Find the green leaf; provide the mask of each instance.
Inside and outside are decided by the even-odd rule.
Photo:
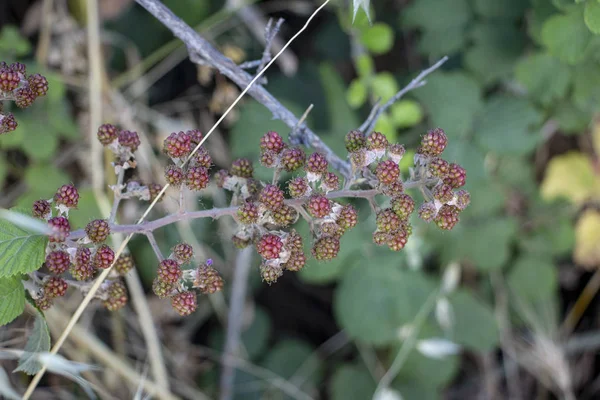
[[[566,100],[560,103],[553,109],[553,117],[557,122],[561,131],[561,132],[569,134],[583,134],[586,130],[592,120],[591,112],[583,110],[572,103],[571,101]]]
[[[45,258],[45,249],[47,241],[47,236],[33,233],[5,220],[0,220],[0,278],[23,273],[28,273],[36,270],[40,268]]]
[[[363,105],[367,99],[368,92],[365,84],[363,80],[359,79],[355,79],[351,81],[351,82],[347,90],[346,95],[346,99],[349,105],[354,108],[357,108]]]
[[[502,19],[520,19],[529,5],[527,0],[504,0],[500,1],[496,0],[475,0],[474,5],[475,10],[478,14],[487,18]]]
[[[585,23],[589,30],[595,34],[600,34],[600,2],[597,0],[591,0],[586,2],[585,6],[584,15],[584,19]]]
[[[388,113],[383,113],[379,118],[376,123],[374,127],[374,131],[382,132],[386,137],[388,141],[393,143],[398,141],[398,136],[397,138],[396,130],[390,117]]]
[[[513,265],[507,279],[509,288],[523,301],[537,302],[551,299],[555,296],[558,286],[558,275],[557,270],[548,257],[542,257],[539,255],[522,255]]]
[[[588,29],[583,20],[581,10],[575,9],[566,14],[556,15],[550,18],[544,23],[541,34],[543,43],[554,56],[569,64],[577,64],[585,58],[588,46],[592,38],[592,34]]]
[[[370,14],[369,10],[370,0],[353,0],[353,23],[356,18],[359,9],[362,9],[370,22],[371,20]]]
[[[467,0],[446,0],[441,2],[437,0],[421,0],[411,2],[409,6],[404,8],[401,14],[403,24],[407,27],[418,27],[427,30],[432,29],[439,30],[443,30],[450,27],[463,26],[468,23],[472,16],[471,10]]]
[[[329,388],[330,398],[334,400],[361,399],[367,399],[372,398],[376,388],[376,384],[369,372],[366,368],[361,365],[344,364],[335,371],[331,379]]]
[[[322,372],[322,361],[315,354],[314,349],[307,343],[299,340],[291,339],[286,339],[278,342],[274,345],[266,356],[264,362],[262,363],[264,367],[274,372],[281,377],[288,380],[302,368],[303,372],[309,371],[311,372],[305,384],[301,386],[305,389],[313,385],[320,380]]]
[[[25,303],[25,291],[20,276],[13,276],[5,278],[0,278],[0,326],[8,324],[23,312]]]
[[[398,128],[406,128],[414,126],[420,123],[423,118],[423,110],[418,102],[411,100],[401,100],[391,106],[390,110],[391,118],[394,125]]]
[[[516,66],[515,72],[517,80],[527,88],[529,95],[544,105],[549,105],[552,101],[563,98],[566,94],[570,81],[571,77],[570,68],[551,55],[544,53],[536,53],[528,56],[520,61]]]
[[[368,344],[381,346],[392,343],[398,339],[398,330],[404,325],[411,322],[434,289],[434,285],[421,274],[417,272],[401,270],[392,263],[364,263],[353,268],[346,273],[335,294],[334,305],[334,311],[338,322],[347,332],[350,337]]]
[[[48,352],[50,349],[51,342],[49,330],[44,316],[41,312],[37,311],[36,314],[33,329],[29,334],[27,342],[25,346],[23,355],[20,357],[18,365],[14,372],[21,371],[29,375],[34,375],[43,367],[37,360],[38,353]]]
[[[0,158],[0,187],[3,187],[4,183],[4,181],[6,178],[8,174],[8,166],[4,158]]]
[[[394,42],[394,33],[392,29],[389,25],[382,23],[376,23],[362,32],[360,39],[363,45],[371,52],[377,55],[386,53],[392,49]]]
[[[392,74],[388,72],[381,72],[374,76],[372,83],[372,89],[374,94],[377,98],[381,98],[382,102],[385,102],[395,95],[399,91],[398,85],[396,80]]]
[[[22,36],[19,31],[18,27],[10,25],[5,25],[0,33],[0,53],[5,54],[9,54],[20,57],[26,55],[31,51],[31,47],[27,39]]]
[[[537,135],[532,135],[530,131],[542,122],[542,116],[526,99],[510,97],[505,95],[496,95],[490,99],[484,108],[475,126],[476,133],[475,137],[482,147],[499,154],[526,154],[533,150],[540,139]]]
[[[346,89],[343,81],[340,75],[335,69],[333,65],[328,63],[324,63],[319,66],[319,72],[327,104],[330,125],[330,131],[334,134],[340,134],[344,135],[351,130],[356,128],[359,123],[354,111],[346,102],[339,100],[344,98]]]
[[[357,57],[355,66],[358,74],[361,78],[370,76],[375,70],[374,63],[372,57],[368,54],[362,54]]]
[[[452,313],[453,319],[451,340],[470,349],[484,352],[492,350],[499,343],[499,334],[495,318],[493,312],[490,307],[479,299],[476,299],[470,292],[463,290],[459,290],[448,297],[452,308]]]
[[[445,150],[443,156],[447,161],[457,163],[467,170],[467,188],[468,188],[487,177],[487,173],[484,164],[484,153],[476,146],[472,142],[462,138],[451,140]]]
[[[596,112],[600,106],[600,64],[590,62],[586,62],[577,66],[574,73],[573,103],[578,107],[585,111]]]
[[[440,29],[428,29],[424,31],[418,41],[418,48],[419,52],[433,58],[438,58],[447,55],[451,55],[458,52],[467,46],[467,33],[464,25],[459,25]]]

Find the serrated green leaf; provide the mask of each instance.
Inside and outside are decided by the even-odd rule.
[[[30,231],[21,228],[3,218],[0,222],[0,278],[23,273],[28,273],[39,269],[44,261],[47,236],[39,234],[35,234]]]
[[[387,53],[393,47],[394,41],[394,32],[389,25],[382,23],[377,23],[361,32],[360,39],[363,45],[372,53],[377,55]]]
[[[471,349],[484,352],[492,350],[499,343],[499,333],[493,312],[489,306],[480,300],[475,298],[469,291],[460,290],[448,296],[452,309],[453,322],[451,330],[451,337],[454,342],[461,344]]]
[[[550,55],[545,53],[536,53],[528,56],[520,61],[517,65],[515,71],[517,80],[527,88],[529,95],[544,105],[548,105],[553,101],[564,97],[570,83],[571,75],[569,67]]]
[[[29,375],[34,375],[43,367],[37,360],[38,353],[49,352],[51,343],[49,330],[42,312],[37,311],[36,314],[33,329],[28,335],[28,339],[24,349],[24,352],[20,358],[18,365],[14,372],[21,371]]]
[[[346,98],[349,105],[354,108],[357,108],[363,105],[367,99],[368,92],[365,84],[363,80],[359,79],[354,79],[348,87],[346,94]]]
[[[330,382],[329,387],[330,399],[335,400],[360,399],[367,399],[372,398],[376,388],[376,384],[369,372],[366,368],[361,365],[355,365],[345,364],[335,370]]]
[[[584,15],[584,19],[585,23],[589,30],[595,34],[600,34],[600,2],[597,0],[591,0],[586,2],[585,6]]]
[[[10,276],[12,277],[0,278],[0,326],[8,324],[23,312],[25,303],[25,291],[20,276]]]
[[[556,15],[548,19],[543,25],[541,34],[543,43],[548,49],[552,55],[569,64],[577,64],[585,58],[587,49],[592,38],[592,34],[588,29],[584,22],[581,10],[577,9],[573,9],[567,14]]]

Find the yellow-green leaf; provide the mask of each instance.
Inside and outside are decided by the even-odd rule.
[[[565,198],[576,204],[581,204],[591,198],[600,198],[600,181],[599,177],[595,175],[591,161],[588,157],[581,153],[577,152],[569,152],[569,153],[555,157],[550,161],[547,169],[546,174],[541,186],[541,194],[544,199],[549,200],[556,198]]]
[[[576,240],[574,254],[575,261],[579,264],[589,268],[600,266],[600,213],[595,210],[589,209],[582,214],[577,223],[575,233]]]

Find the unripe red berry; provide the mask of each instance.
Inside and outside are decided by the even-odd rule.
[[[108,245],[104,244],[97,249],[94,255],[93,262],[94,268],[105,269],[109,268],[112,264],[115,258],[115,253]]]
[[[198,130],[189,130],[185,132],[190,138],[192,146],[193,147],[197,146],[202,140],[203,138],[203,134]]]
[[[230,171],[231,175],[238,176],[242,178],[252,178],[253,172],[253,166],[250,160],[243,158],[235,160],[232,164]]]
[[[187,187],[192,190],[198,191],[203,189],[207,187],[209,183],[210,178],[209,173],[207,168],[199,166],[194,166],[187,169],[185,176],[185,182]]]
[[[358,214],[355,208],[350,204],[345,204],[341,210],[338,218],[336,222],[342,229],[347,230],[352,228],[357,225],[358,219]]]
[[[421,145],[418,150],[418,153],[423,154],[429,156],[439,156],[444,150],[447,144],[447,137],[444,131],[440,128],[436,128],[427,132],[422,138]]]
[[[79,266],[89,264],[93,263],[92,262],[92,254],[90,248],[84,247],[78,247],[75,253],[75,264]]]
[[[401,220],[399,216],[390,208],[379,211],[377,214],[376,219],[376,223],[378,230],[388,233],[395,231],[399,229],[401,224]]]
[[[38,97],[45,96],[48,90],[48,82],[45,77],[41,75],[36,73],[37,74],[32,74],[28,76],[27,80],[31,89]]]
[[[268,184],[260,191],[259,201],[262,203],[270,210],[274,211],[282,207],[284,203],[284,194],[276,185]]]
[[[286,240],[285,244],[285,248],[290,251],[293,252],[299,252],[303,251],[303,241],[301,236],[294,230],[289,231],[289,235]]]
[[[193,165],[204,167],[208,169],[212,166],[212,158],[209,153],[204,147],[200,147],[196,153],[194,155],[192,161]]]
[[[290,271],[296,272],[301,270],[305,266],[306,262],[306,256],[303,251],[295,251],[292,252],[288,261],[284,264],[284,268]]]
[[[397,197],[403,194],[404,190],[404,186],[401,180],[397,180],[389,184],[382,187],[381,186],[382,193],[390,197]]]
[[[288,189],[291,197],[295,198],[299,198],[305,196],[309,193],[310,188],[307,179],[303,177],[296,177],[288,182]]]
[[[79,194],[77,190],[73,185],[68,184],[60,187],[57,191],[54,196],[54,201],[59,205],[63,205],[70,208],[76,208],[78,203],[79,198]]]
[[[315,258],[320,261],[327,261],[331,260],[336,257],[339,252],[340,248],[340,240],[337,238],[329,236],[324,236],[316,241],[313,246],[312,253]]]
[[[402,220],[407,220],[413,212],[415,207],[415,203],[413,199],[407,194],[402,194],[391,199],[391,208],[398,217]]]
[[[387,243],[387,242],[389,238],[389,234],[379,231],[375,231],[373,234],[373,241],[376,245],[381,246]]]
[[[197,306],[197,294],[193,291],[185,291],[175,295],[171,299],[171,304],[173,308],[176,312],[182,316],[187,316],[191,314],[196,310]]]
[[[248,225],[257,222],[259,216],[259,212],[258,207],[255,203],[249,202],[244,202],[240,207],[237,212],[238,220],[240,223]]]
[[[264,259],[269,260],[278,258],[281,252],[283,247],[283,243],[282,239],[278,236],[271,234],[264,234],[260,239],[256,245],[257,251]]]
[[[50,276],[44,280],[44,295],[52,298],[61,297],[65,295],[68,288],[68,283],[63,279],[59,277],[55,276]]]
[[[320,176],[327,172],[328,162],[325,156],[322,153],[316,152],[311,154],[308,159],[306,165],[306,171],[313,174]]]
[[[93,265],[91,261],[86,262],[77,262],[71,265],[70,272],[74,279],[80,281],[87,281],[93,278],[94,274],[96,270]]]
[[[270,131],[261,137],[260,142],[260,147],[261,151],[270,151],[276,154],[278,154],[284,149],[285,145],[282,138],[278,133],[273,131]]]
[[[260,160],[261,165],[262,165],[268,168],[275,168],[278,164],[278,155],[270,151],[266,151],[261,153]]]
[[[5,115],[0,114],[0,134],[14,131],[17,128],[18,124],[13,114],[9,113]]]
[[[152,288],[153,293],[161,299],[169,297],[173,291],[175,287],[174,283],[165,282],[157,278],[156,277],[153,281]]]
[[[283,276],[283,269],[280,265],[272,263],[262,263],[260,266],[260,273],[263,281],[269,284],[275,283],[279,277]]]
[[[102,145],[106,146],[110,145],[113,141],[117,139],[119,130],[113,125],[109,124],[104,124],[99,127],[97,133],[97,137],[99,141]]]
[[[20,77],[18,72],[14,71],[9,68],[2,68],[0,71],[0,90],[6,92],[10,92],[17,88],[20,82]]]
[[[389,144],[388,149],[388,155],[391,160],[398,164],[404,155],[406,151],[403,145],[395,143],[393,144]]]
[[[214,178],[215,183],[219,188],[223,188],[224,185],[226,180],[230,177],[230,175],[228,171],[224,169],[221,169],[215,173]]]
[[[173,164],[166,166],[165,174],[165,178],[168,183],[176,187],[180,186],[184,178],[184,174],[183,170],[179,167]]]
[[[437,214],[434,220],[436,224],[440,229],[447,230],[451,230],[459,221],[459,215],[460,211],[457,207],[450,205],[443,205]]]
[[[285,227],[290,225],[295,222],[297,217],[297,213],[293,207],[284,204],[283,206],[278,209],[271,212],[273,218],[276,224],[280,226]]]
[[[449,166],[448,172],[444,178],[444,182],[454,188],[458,188],[464,186],[466,179],[466,170],[458,164],[451,163]]]
[[[25,64],[18,62],[14,62],[8,67],[13,71],[18,72],[25,76],[26,73],[26,68]]]
[[[435,206],[432,202],[428,202],[422,204],[419,209],[418,212],[419,217],[424,221],[430,223],[428,222],[434,221],[433,220],[437,214],[437,211]]]
[[[280,164],[286,171],[291,172],[295,171],[305,165],[306,157],[304,152],[301,148],[296,147],[292,148],[288,148],[284,150],[281,155]]]
[[[331,172],[326,172],[322,179],[321,186],[322,188],[326,193],[331,191],[338,190],[339,188],[339,178],[336,174]]]
[[[140,143],[139,135],[133,131],[123,130],[118,133],[118,141],[120,145],[129,148],[131,152],[135,152],[139,147]]]
[[[321,224],[319,228],[320,234],[322,236],[330,236],[338,238],[341,238],[344,232],[344,229],[334,222],[327,222],[322,224]]]
[[[128,298],[126,288],[123,282],[119,281],[113,281],[107,289],[106,294],[107,298],[103,302],[104,306],[110,311],[116,311],[122,308],[127,304]]]
[[[166,259],[161,261],[158,267],[157,273],[157,277],[164,282],[176,284],[182,276],[182,272],[181,268],[179,264],[176,260],[170,259]]]
[[[403,249],[407,242],[408,236],[406,232],[402,230],[400,230],[393,233],[388,236],[387,243],[390,249],[394,251],[399,251]]]
[[[386,185],[390,185],[397,181],[400,175],[400,170],[398,164],[391,160],[380,161],[375,170],[375,173],[378,179],[382,184]]]
[[[448,174],[449,170],[449,163],[445,160],[437,157],[432,159],[429,163],[428,168],[432,175],[440,178],[444,178]]]
[[[245,248],[249,246],[251,242],[251,240],[244,238],[241,237],[237,235],[233,235],[231,241],[232,239],[232,242],[236,248],[241,249]]]
[[[117,259],[112,269],[122,276],[126,275],[135,266],[133,258],[130,254],[122,253]]]
[[[154,201],[162,190],[163,186],[157,183],[151,183],[147,185],[150,195],[150,201]],[[159,199],[159,202],[163,200],[164,196]]]
[[[389,143],[385,135],[379,132],[371,132],[366,139],[366,145],[369,150],[383,150],[387,148]]]
[[[59,275],[65,272],[69,269],[70,265],[70,257],[68,253],[64,251],[60,250],[55,250],[48,253],[45,258],[45,265],[49,271],[55,274]]]
[[[167,155],[172,158],[181,158],[185,157],[190,154],[191,150],[192,150],[191,137],[187,134],[183,132],[173,132],[164,140],[163,145],[163,152]]]
[[[211,266],[205,263],[199,266],[196,272],[196,276],[194,282],[194,287],[199,289],[202,294],[212,294],[218,291],[222,290],[224,284],[224,280],[216,270]]]
[[[30,106],[34,101],[36,99],[36,95],[30,88],[26,87],[22,87],[15,91],[15,104],[20,108],[26,108]]]
[[[348,152],[351,153],[356,152],[366,147],[366,138],[364,134],[360,131],[356,130],[351,130],[345,137],[345,146]]]
[[[105,241],[108,237],[110,233],[110,229],[108,221],[100,219],[94,220],[87,224],[85,230],[88,238],[94,243],[100,243]]]
[[[70,224],[66,217],[59,216],[49,219],[48,223],[51,233],[50,231],[49,242],[63,242],[67,238],[70,233]]]
[[[45,219],[50,216],[51,212],[51,208],[50,203],[46,200],[36,200],[33,204],[32,211],[32,215],[37,218],[44,219]]]
[[[467,190],[462,189],[460,190],[459,190],[455,193],[456,197],[455,206],[460,210],[464,210],[470,203],[470,194]]]
[[[45,295],[43,296],[34,300],[36,305],[39,309],[43,311],[47,310],[52,307],[53,303],[53,298]]]
[[[181,264],[185,264],[191,261],[194,255],[193,249],[191,245],[187,243],[179,243],[173,247],[172,252],[175,260]]]
[[[306,205],[308,211],[310,215],[316,218],[322,218],[330,214],[332,210],[331,201],[324,196],[320,195],[312,195],[309,199]]]
[[[444,204],[449,202],[453,200],[454,196],[453,188],[450,185],[443,183],[437,185],[433,188],[432,193],[433,197],[441,203]]]

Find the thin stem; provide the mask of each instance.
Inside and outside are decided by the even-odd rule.
[[[180,214],[185,212],[184,193],[184,186],[182,185],[179,189],[179,212]]]
[[[116,189],[112,207],[110,213],[108,221],[112,225],[115,221],[120,203],[122,196],[121,198],[122,187],[124,179],[125,169],[121,168],[117,176]]]
[[[161,251],[152,232],[147,232],[143,233],[145,234],[153,250],[159,261],[160,262],[164,261],[164,256],[163,256]]]

